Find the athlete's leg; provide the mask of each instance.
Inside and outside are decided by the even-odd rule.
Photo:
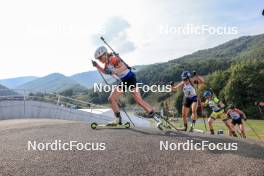
[[[239,126],[240,130],[241,133],[243,138],[246,138],[245,130],[244,125],[242,122]]]
[[[236,127],[236,121],[235,120],[231,120],[231,124],[232,124],[235,130]],[[233,134],[231,130],[229,129],[228,128],[229,134],[229,136],[233,136]]]
[[[231,120],[227,120],[223,121],[225,125],[226,125],[230,132],[234,132],[235,131],[234,127],[230,121]]]
[[[119,112],[120,112],[120,110],[118,102],[119,97],[123,94],[123,91],[117,88],[115,88],[112,92],[108,98],[108,100],[112,109],[114,113]]]
[[[116,124],[117,123],[122,124],[122,118],[121,120],[120,110],[118,102],[119,97],[123,94],[123,91],[119,88],[116,87],[110,95],[108,99],[109,102],[112,110],[113,110],[114,113],[116,118],[112,123],[112,124]]]
[[[185,106],[186,105],[183,105],[182,110],[182,117],[184,125],[184,129],[186,132],[188,125],[188,119],[190,108]]]
[[[131,92],[137,104],[141,106],[145,111],[149,113],[154,111],[154,110],[147,102],[142,99],[140,92],[138,88],[136,88]]]
[[[192,104],[193,101],[187,97],[185,97],[183,101],[182,112],[182,117],[184,125],[184,129],[182,130],[186,131],[188,127],[188,120],[190,108]]]
[[[236,132],[235,134],[235,130],[233,124],[232,124],[230,119],[224,119],[223,121],[224,123],[227,127],[232,135],[232,136],[237,137]]]
[[[208,122],[209,129],[212,135],[215,134],[214,131],[213,127],[213,123],[215,119],[213,117],[209,117]]]
[[[193,102],[192,105],[192,120],[197,120],[197,113],[198,103],[197,102]]]
[[[197,102],[193,102],[192,105],[192,125],[190,131],[191,133],[193,131],[197,118],[197,113],[198,103]]]
[[[163,127],[163,121],[162,123],[161,119],[157,120],[157,116],[155,116],[155,112],[151,105],[150,105],[145,101],[143,100],[141,96],[140,91],[138,88],[134,88],[132,92],[131,90],[132,95],[134,98],[137,104],[141,106],[147,113],[148,111],[148,118],[153,118],[158,121],[157,126],[160,129],[164,128]]]
[[[230,130],[228,130],[229,134],[229,136],[232,136],[232,134]]]

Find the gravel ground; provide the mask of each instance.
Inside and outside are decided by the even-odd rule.
[[[109,176],[114,175],[174,175],[197,175],[201,176],[210,174],[215,176],[232,175],[236,176],[255,175],[264,176],[264,142],[249,140],[243,140],[195,133],[173,132],[162,132],[157,130],[143,129],[108,129],[92,130],[89,124],[79,122],[75,122],[60,120],[49,120],[41,119],[39,120],[6,120],[0,122],[0,175],[41,175],[56,176],[60,175],[64,176],[71,175],[105,175]],[[95,145],[94,150],[83,150],[79,151],[76,149],[66,151],[62,150],[52,151],[51,149],[43,151],[36,151],[28,150],[28,141],[36,141],[40,143],[53,142],[60,139],[63,143],[73,141],[77,141],[81,143],[92,143],[96,144],[105,143],[105,150],[99,150]],[[190,140],[194,143],[200,143],[203,141],[208,141],[215,144],[221,143],[237,143],[238,150],[232,151],[228,151],[208,150],[208,148],[202,151],[168,150],[170,151],[160,150],[160,141],[167,141],[172,146],[178,143],[183,143]]]

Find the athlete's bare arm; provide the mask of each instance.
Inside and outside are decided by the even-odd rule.
[[[171,90],[172,91],[176,92],[178,89],[182,89],[184,82],[183,81],[175,85],[172,85]]]
[[[199,75],[198,74],[197,79],[200,85],[201,84],[205,84],[205,81],[203,77]]]
[[[239,109],[235,109],[239,112],[239,114],[243,116],[244,120],[245,119],[247,118],[245,113]]]
[[[225,105],[221,100],[219,103],[220,108],[224,108],[225,106]]]
[[[264,107],[264,102],[260,102],[259,101],[258,106],[260,106]]]
[[[97,70],[101,72],[101,73],[105,73],[103,68],[98,64],[96,66]]]
[[[189,80],[193,83],[191,84],[198,84],[196,83],[200,84],[204,84],[205,82],[204,78],[201,76],[197,75],[195,76]]]

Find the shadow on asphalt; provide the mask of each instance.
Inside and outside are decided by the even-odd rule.
[[[208,141],[215,144],[220,143],[237,143],[238,148],[239,149],[235,151],[219,150],[206,150],[206,152],[213,154],[219,155],[224,154],[229,154],[242,156],[248,158],[252,158],[264,160],[264,147],[257,143],[263,142],[261,141],[254,141],[254,143],[250,142],[243,141],[243,139],[236,138],[232,139],[221,137],[216,136],[216,137],[205,136],[204,134],[193,133],[194,135],[190,134],[192,133],[182,132],[168,131],[164,132],[160,131],[156,131],[150,132],[143,129],[138,129],[132,128],[128,130],[146,135],[162,136],[166,136],[176,138],[180,138],[186,140],[193,140],[193,143],[200,143],[203,141]]]
[[[206,152],[213,154],[219,155],[224,154],[229,154],[242,156],[248,158],[252,158],[264,160],[264,147],[260,145],[261,141],[255,141],[251,142],[247,141],[247,142],[242,140],[244,139],[234,138],[235,139],[227,138],[216,135],[214,137],[207,134],[196,133],[192,133],[179,131],[161,131],[149,129],[139,128],[131,128],[127,129],[123,128],[102,128],[100,129],[95,129],[98,130],[127,130],[132,132],[139,133],[144,135],[157,136],[164,136],[174,138],[180,138],[180,140],[184,140],[185,141],[189,140],[193,140],[193,143],[200,143],[203,141],[208,141],[215,144],[220,143],[237,143],[238,148],[239,149],[235,151],[219,150],[206,150]]]
[[[237,141],[238,146],[238,150],[234,151],[220,150],[206,150],[210,153],[215,154],[230,154],[242,156],[248,158],[252,158],[264,160],[264,147],[257,143],[251,143],[243,141],[243,139],[238,139],[220,138],[216,138],[210,137],[201,136],[197,137],[194,137],[196,138],[192,140],[195,142],[199,142],[207,140],[207,141],[215,143],[215,144],[220,143],[236,143]],[[191,139],[190,135],[189,138]]]

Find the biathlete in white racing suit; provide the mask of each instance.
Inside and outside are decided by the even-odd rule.
[[[202,76],[196,75],[195,76],[191,78],[191,75],[189,71],[184,71],[181,75],[182,81],[176,85],[173,82],[172,87],[172,91],[182,90],[184,94],[184,97],[182,111],[182,116],[184,124],[184,128],[181,130],[186,131],[188,127],[188,123],[187,119],[189,115],[190,107],[192,110],[192,126],[190,131],[192,131],[193,127],[194,126],[197,119],[197,112],[198,104],[197,95],[196,91],[194,87],[194,84],[204,84],[204,80]]]

